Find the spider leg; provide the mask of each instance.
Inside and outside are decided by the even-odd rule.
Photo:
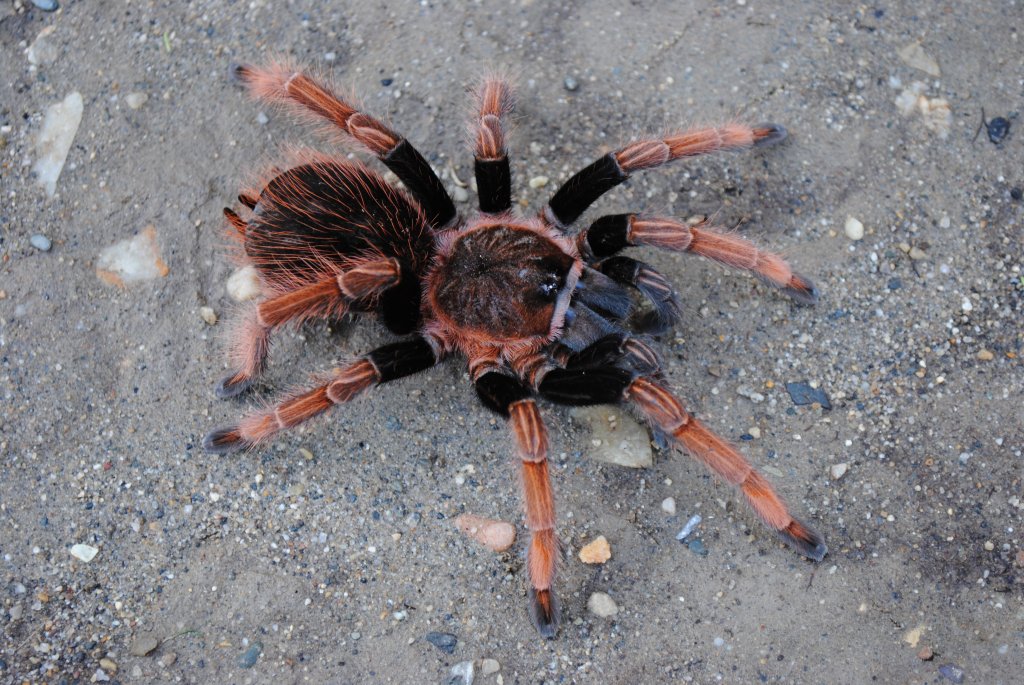
[[[347,311],[351,304],[384,292],[399,282],[402,272],[396,259],[368,260],[336,276],[330,276],[272,297],[256,305],[236,333],[229,349],[229,357],[235,370],[219,382],[215,391],[217,396],[223,399],[239,395],[246,390],[265,369],[271,331],[287,323],[298,323],[314,317],[339,316]]]
[[[296,426],[336,405],[348,402],[370,387],[419,372],[435,365],[438,360],[430,344],[423,337],[381,346],[338,372],[326,383],[304,392],[295,394],[265,410],[252,413],[243,418],[237,425],[212,431],[203,439],[203,448],[207,453],[224,454],[254,446],[269,439],[279,431]]]
[[[600,158],[573,176],[561,186],[549,202],[545,215],[546,220],[565,226],[572,224],[594,201],[613,188],[628,179],[631,172],[656,167],[677,159],[712,153],[718,151],[743,149],[758,145],[765,145],[783,140],[787,134],[782,125],[766,124],[751,127],[740,124],[729,124],[724,126],[685,131],[671,135],[663,139],[649,138],[636,141]]]
[[[600,216],[578,239],[581,245],[584,241],[595,256],[603,257],[615,254],[626,247],[643,245],[700,255],[727,266],[749,271],[766,283],[780,290],[799,304],[812,305],[818,301],[818,291],[811,280],[793,270],[785,260],[777,254],[759,249],[753,241],[712,226],[705,220],[693,226],[672,219],[631,214]]]
[[[738,486],[750,505],[767,526],[775,530],[781,539],[799,553],[815,561],[820,561],[828,551],[821,535],[791,516],[786,506],[763,475],[756,471],[734,447],[690,414],[665,386],[649,377],[639,376],[615,367],[595,367],[586,369],[568,369],[549,372],[537,388],[543,397],[565,404],[580,405],[626,401],[633,405],[651,424],[732,485]]]
[[[365,146],[399,177],[423,208],[431,227],[438,229],[448,225],[456,216],[454,205],[443,185],[426,160],[408,141],[392,131],[380,121],[360,111],[334,94],[328,87],[303,72],[279,64],[262,69],[246,65],[234,65],[233,75],[248,87],[254,96],[263,100],[285,104],[302,113],[310,113],[326,120]]]
[[[553,587],[559,553],[559,547],[554,528],[555,520],[554,498],[551,486],[547,459],[548,443],[547,432],[538,408],[529,390],[520,380],[496,371],[489,371],[480,376],[475,383],[478,396],[487,407],[508,418],[521,465],[521,478],[526,524],[532,535],[526,556],[530,583],[530,613],[536,627],[544,638],[556,637],[560,621],[560,611]]]
[[[499,213],[511,209],[511,176],[502,119],[511,113],[514,105],[510,86],[498,78],[487,78],[478,94],[479,106],[479,117],[476,126],[474,171],[477,183],[480,211],[487,213]]]
[[[625,256],[617,256],[606,259],[597,265],[597,269],[617,282],[633,286],[642,293],[653,306],[654,310],[640,320],[638,324],[641,330],[653,333],[662,333],[678,320],[680,313],[680,306],[672,286],[662,274],[643,262]]]

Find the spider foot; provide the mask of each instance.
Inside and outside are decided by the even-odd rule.
[[[240,395],[250,389],[254,381],[253,377],[244,375],[240,372],[236,372],[225,377],[219,382],[215,388],[215,394],[220,399],[229,399]]]
[[[231,427],[213,430],[203,438],[203,447],[204,451],[210,454],[229,454],[246,448],[250,446],[249,442],[243,439],[238,427]]]
[[[764,123],[752,127],[754,142],[755,147],[762,147],[771,145],[784,141],[788,136],[788,131],[782,125],[773,123]]]
[[[547,639],[555,639],[560,623],[560,608],[554,594],[550,589],[542,590],[530,588],[530,612],[531,618],[540,635]]]
[[[819,297],[819,291],[812,281],[803,275],[793,272],[792,277],[789,284],[781,288],[782,292],[794,300],[798,304],[806,306],[812,306],[817,304]]]
[[[828,550],[823,538],[816,532],[798,520],[794,519],[785,529],[778,531],[779,536],[786,544],[799,553],[816,562],[822,561]]]

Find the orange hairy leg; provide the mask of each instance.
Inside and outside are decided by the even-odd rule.
[[[554,529],[555,519],[554,498],[550,483],[547,458],[548,444],[547,433],[536,404],[531,398],[514,402],[509,408],[509,418],[518,455],[521,460],[522,489],[527,529],[531,532],[527,561],[531,587],[530,591],[531,615],[540,633],[545,637],[554,637],[557,632],[560,617],[558,604],[552,588],[557,566],[558,544]]]
[[[396,284],[400,277],[400,266],[394,258],[378,260],[366,260],[335,276],[328,276],[269,298],[256,305],[255,309],[236,332],[229,353],[235,370],[221,381],[216,390],[217,395],[223,398],[237,395],[249,388],[254,380],[264,371],[269,350],[269,339],[272,330],[287,323],[298,323],[316,317],[340,316],[348,310],[350,304],[381,293]]]
[[[318,120],[324,120],[365,147],[402,180],[420,205],[431,227],[441,228],[451,223],[456,215],[455,208],[443,185],[421,154],[404,138],[370,115],[360,111],[353,105],[337,96],[322,80],[286,64],[275,64],[264,68],[258,68],[246,65],[235,65],[232,70],[236,78],[248,87],[254,96],[265,101],[281,104],[300,115],[309,115]]]
[[[687,412],[678,399],[662,385],[648,378],[638,377],[626,388],[625,397],[654,425],[676,441],[695,457],[733,486],[738,486],[753,509],[768,526],[777,531],[781,539],[808,558],[819,561],[826,555],[828,549],[820,535],[790,515],[786,506],[765,478],[751,466],[735,448]]]
[[[498,78],[487,78],[477,92],[478,114],[475,123],[474,171],[477,184],[481,212],[492,214],[508,211],[511,207],[511,175],[505,136],[504,121],[514,108],[510,85]]]
[[[705,220],[692,226],[674,219],[630,214],[619,214],[600,217],[576,239],[582,249],[585,245],[597,258],[610,256],[629,246],[648,246],[700,255],[727,266],[748,271],[770,285],[779,289],[800,304],[811,305],[818,300],[818,291],[810,279],[794,271],[784,259],[775,253],[762,250],[753,242],[743,237],[712,226]]]
[[[555,510],[547,460],[548,440],[546,429],[530,390],[520,379],[502,372],[498,366],[492,366],[488,371],[486,359],[482,358],[476,366],[474,385],[478,395],[485,406],[508,419],[520,465],[521,482],[526,525],[531,534],[527,555],[527,563],[530,585],[530,615],[540,634],[547,638],[555,638],[560,622],[560,610],[553,588],[559,553],[559,546],[555,533]]]
[[[416,338],[382,346],[335,373],[328,381],[309,390],[295,394],[265,409],[244,416],[237,425],[213,431],[204,438],[204,450],[214,453],[226,453],[254,446],[269,439],[280,431],[293,427],[322,413],[333,406],[348,402],[373,386],[412,374],[433,366],[438,360],[433,348],[424,338]]]

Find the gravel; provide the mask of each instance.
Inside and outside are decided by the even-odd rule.
[[[61,3],[62,11],[44,12],[23,0],[0,3],[5,91],[0,116],[0,320],[0,516],[0,680],[15,682],[292,682],[447,682],[452,664],[484,655],[501,661],[503,682],[637,681],[776,682],[811,672],[822,682],[935,681],[940,664],[954,663],[968,682],[1016,682],[1022,655],[1015,624],[1024,547],[1019,476],[1024,440],[1019,415],[1024,287],[1019,116],[1019,27],[1002,3],[897,3],[843,8],[817,3],[717,3],[711,13],[692,3],[313,3],[159,3]],[[831,551],[822,564],[810,564],[779,543],[734,489],[639,427],[651,463],[631,470],[595,459],[592,428],[564,407],[542,401],[558,537],[576,548],[601,532],[615,543],[615,557],[602,567],[564,558],[556,586],[564,619],[556,641],[540,641],[529,619],[519,476],[506,421],[481,406],[459,358],[379,388],[244,453],[221,458],[202,454],[200,437],[394,339],[371,317],[346,316],[275,330],[267,373],[249,397],[219,402],[212,387],[226,373],[224,342],[252,302],[235,303],[225,288],[235,264],[221,211],[291,150],[312,148],[385,171],[376,159],[246,96],[224,76],[230,60],[265,63],[269,47],[298,61],[319,61],[344,91],[417,146],[434,169],[456,169],[473,196],[466,93],[490,67],[516,73],[518,102],[509,139],[515,209],[533,217],[571,173],[634,139],[694,122],[779,121],[793,133],[779,145],[639,170],[590,208],[571,229],[581,232],[601,215],[638,212],[711,223],[784,257],[821,290],[817,306],[802,307],[744,271],[649,247],[628,250],[678,288],[683,317],[649,343],[664,361],[666,382],[701,422],[736,445],[785,500],[791,513],[823,534]],[[97,255],[151,226],[167,274],[121,287],[97,278]],[[50,197],[34,169],[48,109],[77,92],[83,112]],[[452,521],[467,510],[512,522],[521,539],[500,554],[465,540]],[[671,537],[699,510],[708,558],[682,550]],[[815,381],[833,410],[793,405],[786,381]],[[602,621],[585,608],[592,591],[607,590],[626,611]],[[905,63],[897,51],[915,41],[941,68],[937,78]],[[1012,124],[997,146],[981,127],[982,108]],[[894,623],[928,626],[916,648],[894,638]],[[429,630],[459,635],[451,656],[422,639]],[[248,671],[237,665],[249,638],[266,650]],[[140,634],[163,641],[148,657],[129,654]],[[77,542],[101,550],[88,564],[68,553]],[[865,224],[860,241],[845,235],[847,216]],[[657,506],[669,494],[677,500],[678,521]],[[34,233],[53,241],[48,254],[30,245]],[[912,111],[901,115],[895,101],[907,89]],[[756,403],[735,393],[741,385],[765,397]],[[203,305],[219,314],[212,328],[199,315]],[[930,663],[915,657],[922,644],[938,653]],[[851,465],[838,482],[828,472],[838,462]],[[137,110],[127,100],[133,92],[149,96]]]

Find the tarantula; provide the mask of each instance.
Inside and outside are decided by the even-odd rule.
[[[553,589],[559,552],[547,456],[548,437],[535,395],[567,406],[622,402],[675,445],[685,449],[742,492],[755,512],[796,551],[819,562],[828,550],[820,535],[792,516],[767,480],[728,442],[691,415],[666,384],[655,351],[629,329],[664,330],[679,315],[677,297],[667,279],[645,263],[618,254],[626,247],[643,245],[696,254],[753,273],[804,305],[817,301],[816,287],[778,256],[703,221],[692,225],[670,218],[631,214],[604,215],[581,231],[570,228],[593,202],[636,172],[684,158],[775,143],[787,137],[783,126],[730,124],[640,139],[605,155],[565,181],[538,215],[524,216],[513,209],[505,127],[514,105],[509,84],[498,78],[486,79],[477,92],[474,161],[480,211],[461,218],[432,167],[408,141],[333,93],[322,80],[283,64],[266,67],[233,66],[234,75],[258,98],[310,116],[372,153],[399,178],[409,192],[394,189],[381,175],[360,163],[307,151],[287,170],[274,170],[260,186],[239,195],[243,215],[226,208],[224,214],[244,245],[244,257],[259,273],[263,297],[249,311],[229,346],[233,370],[215,389],[221,399],[246,391],[265,369],[271,333],[282,325],[351,312],[376,313],[390,333],[408,338],[379,347],[337,371],[318,386],[243,417],[237,425],[209,432],[202,445],[210,453],[226,453],[258,444],[378,385],[422,371],[455,354],[465,357],[477,394],[486,407],[507,418],[520,465],[526,525],[531,534],[527,555],[530,614],[541,635],[554,638],[559,624],[559,607]],[[637,315],[629,288],[637,290],[649,303],[647,314]]]

